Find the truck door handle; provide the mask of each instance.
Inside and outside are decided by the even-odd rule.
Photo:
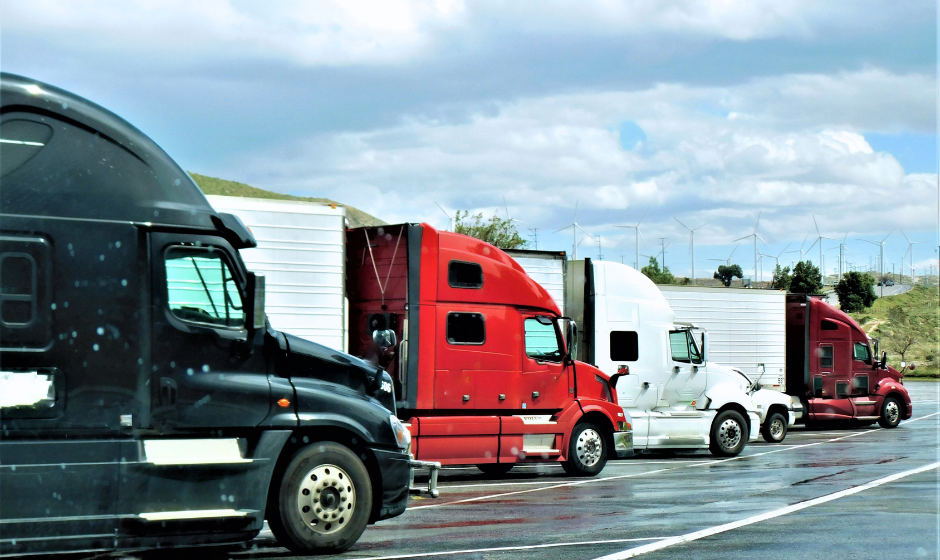
[[[465,394],[462,398],[463,402],[469,402],[470,398],[470,395]]]
[[[537,391],[533,391],[532,394],[532,398],[534,399],[539,397],[539,392]]]
[[[642,384],[642,388],[645,390],[650,388],[650,384],[649,382],[645,382]]]
[[[498,396],[498,400],[500,401],[504,401],[506,399],[506,395],[504,394],[499,394]]]
[[[163,377],[160,380],[160,396],[161,404],[166,405],[172,405],[176,403],[178,392],[178,387],[177,383],[173,378]]]

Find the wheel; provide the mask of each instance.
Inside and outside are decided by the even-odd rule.
[[[345,446],[332,442],[318,442],[298,450],[290,460],[272,497],[276,502],[269,507],[268,523],[279,543],[298,554],[330,554],[344,551],[354,544],[365,530],[372,507],[372,486],[367,469],[359,458]]]
[[[568,474],[575,476],[594,476],[602,471],[607,461],[607,443],[602,431],[591,423],[583,422],[576,425],[570,437],[567,461],[563,463],[563,467]]]
[[[901,406],[898,400],[894,397],[887,397],[882,404],[880,416],[878,422],[881,427],[889,429],[897,427],[901,419]]]
[[[746,421],[741,414],[733,410],[725,410],[717,415],[713,423],[710,436],[709,448],[712,454],[716,456],[726,457],[735,456],[741,453],[746,445],[748,434]]]
[[[783,441],[787,434],[788,420],[783,414],[776,412],[771,414],[762,427],[761,432],[765,441],[769,443],[779,443]]]
[[[487,464],[477,464],[477,468],[485,474],[493,476],[503,475],[509,472],[513,468],[514,464],[512,463],[491,463]]]

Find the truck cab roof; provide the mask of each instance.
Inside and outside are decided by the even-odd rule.
[[[0,193],[0,207],[6,215],[25,215],[147,223],[208,229],[228,229],[195,183],[163,150],[133,125],[99,105],[59,88],[14,74],[0,73],[0,110],[2,118],[0,166],[4,187]],[[97,165],[90,167],[88,161],[94,161]]]

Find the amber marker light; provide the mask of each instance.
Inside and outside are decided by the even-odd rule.
[[[290,405],[290,401],[286,398],[282,398],[277,401],[278,406],[285,408],[289,406]]]

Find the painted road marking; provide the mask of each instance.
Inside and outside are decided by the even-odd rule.
[[[748,455],[739,455],[734,457],[691,464],[687,463],[674,467],[629,474],[572,481],[566,481],[541,487],[468,498],[440,503],[409,507],[409,511],[481,501],[509,496],[567,487],[604,482],[621,479],[633,478],[670,471],[701,466],[707,466],[756,457],[835,442],[867,434],[876,433],[884,429],[879,428],[849,434],[844,436],[811,443],[790,446]],[[939,412],[906,421],[905,424],[940,415]],[[459,488],[459,486],[452,486],[449,488]]]
[[[940,461],[884,477],[858,486],[795,504],[737,521],[666,539],[653,543],[600,557],[594,560],[621,560],[635,557],[640,555],[697,540],[782,516],[858,493],[914,475],[940,467]]]
[[[675,537],[647,537],[645,538],[633,538],[589,541],[557,543],[486,548],[438,552],[419,553],[385,556],[358,558],[355,560],[390,560],[450,555],[473,554],[496,552],[531,550],[559,547],[578,546],[587,546],[601,544],[612,544],[626,542],[655,541],[664,539],[677,538]]]

